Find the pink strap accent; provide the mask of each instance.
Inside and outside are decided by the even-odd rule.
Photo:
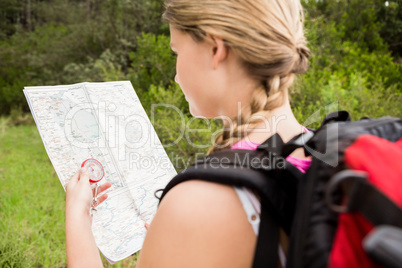
[[[298,168],[301,172],[305,173],[310,166],[312,160],[310,159],[302,159],[294,157],[290,155],[285,159],[289,162]],[[251,141],[243,140],[241,140],[232,146],[231,149],[239,149],[252,150],[256,150],[260,143],[256,143]],[[302,126],[302,127],[305,132],[309,132],[309,131],[306,127]]]

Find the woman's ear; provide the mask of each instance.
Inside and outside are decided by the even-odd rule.
[[[220,37],[212,36],[211,37],[211,38],[213,42],[212,47],[213,51],[213,68],[214,70],[217,69],[218,65],[227,58],[228,54],[228,48],[224,43],[224,42]]]

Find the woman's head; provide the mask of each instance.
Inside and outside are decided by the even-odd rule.
[[[190,35],[197,42],[203,42],[210,36],[215,36],[221,38],[226,46],[238,57],[249,76],[258,81],[251,103],[242,113],[242,117],[248,118],[254,114],[271,110],[283,104],[289,86],[293,83],[294,75],[304,73],[308,67],[309,50],[306,45],[302,21],[303,17],[302,7],[299,0],[165,0],[166,9],[164,17],[172,27]],[[233,139],[233,135],[236,131],[231,130],[231,136],[226,138],[224,132],[221,139]],[[234,138],[242,138],[239,130],[240,136]]]

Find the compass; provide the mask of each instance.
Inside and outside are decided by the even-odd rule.
[[[104,176],[105,175],[103,166],[102,165],[98,160],[91,158],[86,160],[82,163],[81,167],[86,167],[89,173],[89,181],[92,183],[96,183],[100,181]]]

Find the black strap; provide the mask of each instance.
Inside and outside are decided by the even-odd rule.
[[[281,154],[283,157],[287,157],[288,156],[294,151],[299,148],[304,148],[309,140],[314,136],[314,132],[312,131],[308,131],[310,132],[305,132],[298,135],[293,138],[283,146]],[[309,153],[305,151],[306,156]]]
[[[276,167],[276,158],[266,159],[264,151],[230,150],[232,151],[220,152],[216,153],[202,160],[198,161],[192,166],[180,173],[171,180],[163,191],[160,199],[161,201],[168,191],[176,185],[184,181],[196,179],[247,188],[258,193],[261,198],[261,202],[267,204],[271,205],[271,213],[288,234],[290,231],[293,219],[298,183],[303,175],[303,173],[283,158]],[[265,163],[270,161],[272,165]]]
[[[391,225],[402,228],[402,209],[397,205],[366,179],[366,173],[349,170],[345,170],[338,173],[331,178],[326,193],[326,201],[333,210],[337,212],[352,212],[357,211],[359,212],[374,225]],[[332,203],[332,195],[336,192],[338,187],[342,187],[342,192],[347,196],[346,206],[344,207]]]
[[[279,226],[277,222],[273,218],[266,209],[262,209],[260,217],[260,224],[258,237],[257,244],[254,257],[253,268],[277,267],[278,261],[279,234]],[[264,206],[261,207],[264,208]]]
[[[276,133],[273,135],[260,145],[257,148],[257,150],[264,151],[269,154],[274,154],[283,156],[281,154],[283,146],[285,145],[282,139],[278,133]]]
[[[163,198],[168,191],[176,185],[187,180],[201,179],[206,181],[222,183],[222,184],[242,186],[246,187],[262,194],[259,234],[257,240],[253,266],[254,268],[267,267],[277,267],[279,239],[279,224],[277,221],[280,217],[272,206],[271,200],[266,199],[270,191],[274,191],[274,185],[270,184],[271,180],[267,180],[266,174],[255,170],[242,168],[234,169],[236,168],[224,169],[222,168],[214,169],[207,165],[203,169],[199,162],[198,168],[194,166],[189,168],[184,172],[178,174],[167,186],[164,190],[161,198]]]
[[[363,241],[363,247],[370,257],[372,258],[384,267],[402,268],[402,229],[391,226],[386,225],[382,225],[377,227],[367,235]]]
[[[325,125],[329,123],[336,122],[347,122],[351,121],[351,119],[350,115],[347,111],[341,110],[342,111],[338,111],[332,112],[326,115],[322,123],[321,122],[321,126]]]
[[[347,202],[348,211],[358,211],[369,220],[372,224],[376,225],[380,225],[384,224],[391,225],[402,228],[402,210],[392,201],[371,184],[366,181],[360,180],[355,180],[352,188],[348,197],[348,204]]]
[[[168,183],[161,196],[160,200],[165,196],[168,191],[176,185],[184,181],[197,179],[229,185],[248,188],[258,193],[261,199],[261,209],[259,233],[255,253],[253,265],[254,268],[271,267],[277,267],[278,262],[279,232],[279,225],[289,234],[293,219],[295,200],[298,182],[303,175],[297,168],[284,159],[287,157],[280,154],[282,153],[283,141],[277,133],[261,145],[255,151],[243,150],[230,150],[218,152],[196,161],[195,164],[179,174]]]

